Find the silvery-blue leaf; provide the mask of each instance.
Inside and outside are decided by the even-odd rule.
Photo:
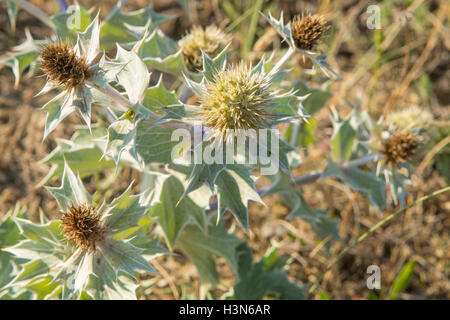
[[[77,206],[86,204],[91,203],[91,197],[85,188],[79,176],[76,176],[69,166],[65,163],[64,171],[62,179],[62,183],[60,187],[45,187],[53,196],[56,200],[58,204],[63,211],[67,211],[71,205]]]

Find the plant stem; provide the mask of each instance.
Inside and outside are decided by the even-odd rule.
[[[114,102],[116,107],[125,113],[127,111],[135,105],[130,101],[109,85],[107,85],[104,87],[97,84],[89,80],[86,80],[86,84],[96,89],[110,98]],[[187,127],[181,124],[175,123],[164,122],[159,125],[165,126],[169,128],[176,129],[184,129],[189,130]],[[151,113],[151,114],[148,120],[155,121],[159,120],[162,118],[155,113]]]
[[[183,103],[186,103],[188,99],[192,96],[192,92],[190,88],[189,88],[183,83],[182,83],[180,92],[179,96],[179,100]]]
[[[343,164],[339,165],[340,169],[345,169],[359,167],[370,163],[377,162],[385,157],[383,155],[379,155],[369,154]],[[303,176],[294,179],[294,185],[302,185],[314,182],[318,180],[323,175],[324,170],[318,170],[320,171],[315,171]],[[268,190],[268,188],[264,188],[258,191],[261,195]]]
[[[416,204],[424,201],[430,198],[438,195],[447,191],[450,191],[450,186],[441,189],[420,198],[403,208],[388,216],[380,221],[363,234],[356,240],[338,255],[338,257],[329,265],[325,271],[317,281],[313,285],[309,290],[307,294],[312,294],[317,288],[320,284],[327,273],[352,249],[363,241],[371,234],[384,225],[396,217],[401,213],[410,208]]]
[[[129,100],[122,96],[122,95],[109,85],[107,85],[104,87],[99,85],[94,82],[87,80],[86,79],[86,84],[96,89],[107,96],[114,102],[115,102],[117,107],[122,111],[125,112],[127,111],[134,106]]]
[[[37,7],[25,0],[9,0],[11,1],[22,8],[29,13],[38,19],[51,28],[55,28],[55,27],[49,16],[43,11]]]
[[[293,147],[295,147],[297,143],[297,141],[300,131],[301,127],[301,123],[299,122],[295,122],[293,125],[293,127],[291,137],[290,145]]]
[[[269,72],[268,76],[271,77],[275,76],[275,74],[279,72],[287,61],[292,57],[296,50],[295,48],[290,46],[288,50],[285,54],[278,62],[270,72]]]
[[[377,162],[385,157],[383,155],[379,155],[369,154],[348,162],[340,165],[340,169],[345,169],[359,167],[370,163]],[[295,178],[292,184],[298,185],[302,185],[315,182],[323,175],[324,169],[319,171],[315,171],[303,176]],[[263,195],[268,191],[270,187],[266,187],[258,190],[257,191],[259,195]],[[212,202],[209,209],[211,211],[217,209],[217,202]]]

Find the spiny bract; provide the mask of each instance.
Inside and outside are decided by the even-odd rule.
[[[40,53],[41,61],[41,68],[51,81],[52,81],[57,85],[64,85],[68,90],[76,88],[83,83],[85,79],[87,79],[91,76],[85,57],[79,57],[70,45],[59,40],[58,42],[45,46]]]
[[[276,94],[270,88],[271,81],[264,73],[252,72],[252,68],[241,62],[239,65],[235,65],[215,75],[215,81],[207,83],[205,93],[201,100],[203,121],[205,126],[219,131],[225,136],[227,130],[254,129],[267,127],[268,118],[271,114],[266,111],[266,107],[270,105]]]
[[[101,220],[101,216],[93,207],[86,205],[81,205],[79,206],[72,206],[62,215],[61,222],[62,230],[64,235],[67,240],[76,244],[76,246],[86,251],[96,250],[96,244],[97,244],[104,240],[107,230],[107,229],[103,224]]]
[[[216,56],[227,44],[231,40],[230,37],[221,30],[215,26],[211,25],[204,29],[199,26],[194,26],[191,31],[191,32],[181,39],[179,43],[183,54],[186,66],[189,71],[196,72],[201,71],[203,66],[202,55],[202,50],[207,54],[212,57]]]
[[[291,23],[291,30],[294,41],[297,48],[304,50],[311,50],[315,47],[322,36],[326,29],[326,22],[325,18],[321,15],[315,15],[299,16],[301,15],[294,17]]]

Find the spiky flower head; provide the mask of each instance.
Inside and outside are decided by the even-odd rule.
[[[252,72],[251,67],[241,62],[240,64],[231,66],[223,71],[216,74],[214,81],[207,83],[205,93],[201,100],[203,122],[205,126],[220,131],[225,138],[227,130],[242,130],[263,128],[267,126],[268,119],[271,114],[265,109],[271,103],[276,94],[270,88],[271,83],[265,73]]]
[[[394,126],[398,130],[410,130],[426,128],[429,123],[433,120],[433,115],[427,110],[414,105],[410,107],[406,108],[389,113],[384,121],[387,126]]]
[[[323,15],[312,15],[299,15],[294,18],[291,23],[291,30],[294,41],[297,48],[304,50],[312,50],[318,43],[320,39],[326,30],[326,21]]]
[[[89,78],[91,74],[89,67],[84,56],[78,56],[70,44],[59,41],[58,42],[49,44],[43,48],[40,54],[41,60],[41,67],[44,72],[52,82],[59,86],[62,85],[68,90],[76,88],[83,84],[84,80]]]
[[[394,165],[403,162],[407,161],[416,151],[419,145],[418,137],[414,134],[410,132],[406,131],[398,131],[390,136],[388,139],[383,142],[382,152],[386,157],[386,162]]]
[[[121,297],[127,299],[136,298],[136,270],[154,271],[148,261],[153,255],[162,252],[153,236],[139,232],[138,222],[150,208],[141,203],[141,197],[131,195],[131,186],[121,195],[110,203],[103,202],[100,206],[92,205],[93,198],[86,190],[80,178],[65,164],[61,187],[48,187],[47,189],[55,198],[63,214],[60,220],[48,221],[44,216],[38,225],[26,219],[14,219],[25,239],[6,250],[23,259],[38,264],[39,268],[34,270],[33,278],[23,281],[23,278],[18,280],[21,287],[30,285],[38,278],[54,284],[57,288],[52,289],[48,297],[65,299],[85,297],[100,299]],[[45,253],[41,250],[45,247]]]
[[[93,207],[86,204],[75,206],[72,205],[63,215],[61,220],[62,231],[67,241],[74,243],[78,247],[85,251],[94,251],[97,249],[97,245],[104,240],[107,232],[107,228],[103,223],[101,219],[101,214]]]
[[[180,46],[183,54],[186,66],[189,71],[196,72],[201,71],[203,66],[202,55],[202,50],[212,58],[221,52],[231,39],[229,35],[226,34],[216,26],[212,25],[205,28],[205,29],[200,26],[194,26],[190,32],[179,41]]]

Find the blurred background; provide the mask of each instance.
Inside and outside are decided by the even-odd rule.
[[[286,21],[303,12],[322,13],[329,22],[329,30],[317,50],[329,54],[328,61],[341,78],[327,85],[324,107],[314,114],[314,123],[309,129],[314,131],[301,142],[303,163],[294,173],[296,177],[324,167],[329,153],[329,142],[333,131],[329,115],[330,108],[335,108],[343,117],[351,111],[349,104],[359,105],[377,119],[414,107],[432,114],[433,119],[429,124],[429,148],[414,159],[415,170],[407,201],[411,201],[450,184],[450,14],[448,0],[409,0],[371,1],[349,0],[323,1],[221,0],[202,1],[172,0],[128,0],[124,7],[125,12],[151,5],[158,12],[176,17],[162,26],[163,33],[178,41],[194,25],[216,25],[232,35],[231,58],[255,61],[275,50],[277,58],[286,46],[258,12],[271,13],[277,18],[282,10]],[[450,299],[450,196],[447,192],[415,206],[357,246],[329,272],[313,299],[385,299],[394,297],[404,299]],[[250,233],[248,237],[257,259],[274,247],[290,258],[288,277],[299,284],[314,282],[344,247],[377,222],[397,209],[394,205],[382,212],[373,209],[365,197],[336,180],[324,179],[298,189],[312,207],[325,210],[341,222],[339,232],[344,242],[337,243],[329,250],[325,250],[308,224],[299,219],[287,221],[288,209],[277,196],[264,198],[266,206],[250,204]],[[58,213],[57,205],[39,184],[49,170],[48,166],[37,163],[55,147],[55,138],[69,138],[73,132],[72,126],[81,123],[78,115],[74,113],[42,143],[45,113],[40,109],[48,97],[33,97],[44,86],[45,78],[41,76],[27,76],[14,88],[14,76],[9,69],[0,67],[0,215],[19,204],[27,207],[30,216],[36,219],[41,211],[51,217]],[[218,261],[223,283],[219,287],[201,290],[196,268],[181,255],[155,259],[160,275],[147,279],[141,279],[140,297],[149,299],[220,298],[232,284],[231,272],[224,261]],[[11,29],[5,2],[0,0],[0,57],[25,39],[25,27],[37,39],[49,37],[52,30],[23,10],[19,11],[15,31]],[[123,190],[131,179],[139,180],[139,176],[129,170],[122,170],[113,187],[103,191],[109,198]],[[367,290],[367,267],[373,264],[381,266],[382,289],[378,291]],[[113,0],[94,1],[79,0],[80,5],[100,12],[100,17],[105,17],[117,1]],[[368,18],[367,7],[372,4],[379,5],[381,29],[369,29],[366,23]],[[29,0],[50,15],[60,12],[59,1]],[[308,64],[298,57],[289,64],[295,77],[303,77]],[[158,72],[153,72],[152,81],[158,80]],[[173,79],[166,77],[168,84]]]

